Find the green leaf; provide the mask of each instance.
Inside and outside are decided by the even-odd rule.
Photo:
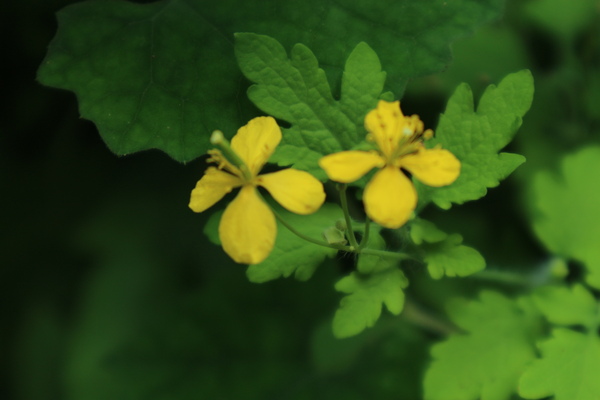
[[[443,342],[432,346],[431,353],[433,360],[425,375],[424,384],[425,398],[429,400],[506,400],[516,391],[518,378],[527,364],[535,358],[535,353],[531,331],[537,320],[529,305],[525,303],[520,304],[495,292],[485,291],[480,294],[479,301],[457,301],[450,304],[448,311],[453,322],[467,333],[454,335]]]
[[[428,243],[437,243],[445,240],[448,236],[447,234],[437,228],[432,222],[422,219],[417,218],[410,222],[410,236],[412,240],[415,244],[420,245],[425,242]]]
[[[363,141],[365,134],[363,123],[364,117],[369,110],[375,108],[378,99],[382,92],[386,74],[382,72],[378,57],[366,43],[359,43],[348,58],[343,74],[340,101],[335,101],[324,71],[319,68],[317,59],[305,45],[298,44],[293,47],[289,59],[283,46],[274,39],[266,36],[247,33],[235,34],[236,40],[235,50],[241,70],[254,84],[248,90],[249,99],[266,113],[291,124],[290,128],[284,130],[282,142],[271,159],[281,165],[292,165],[296,168],[306,170],[324,179],[325,175],[318,165],[318,159],[324,155],[352,148],[357,143]]]
[[[424,261],[427,265],[428,271],[432,278],[439,279],[445,275],[449,277],[462,277],[470,275],[479,271],[485,268],[485,260],[478,251],[470,247],[461,244],[463,239],[461,235],[457,234],[447,234],[438,229],[434,224],[428,221],[420,219],[416,219],[411,224],[411,228],[410,235],[413,242],[419,246],[419,250]]]
[[[506,76],[498,86],[490,85],[484,93],[475,112],[471,90],[467,84],[460,85],[450,99],[437,128],[435,138],[427,142],[429,148],[439,145],[453,153],[461,162],[461,173],[457,180],[451,185],[439,188],[430,188],[416,182],[420,194],[419,199],[424,203],[432,201],[443,209],[449,209],[452,203],[461,204],[465,202],[478,199],[486,195],[488,188],[495,187],[526,160],[523,156],[504,152],[498,154],[512,139],[522,122],[522,118],[530,107],[533,96],[533,79],[528,69]]]
[[[458,234],[452,234],[445,241],[429,246],[424,246],[425,252],[424,260],[427,264],[428,271],[433,279],[439,279],[445,275],[449,277],[464,277],[485,269],[485,260],[478,251],[470,247],[462,245],[462,236]]]
[[[436,0],[410,1],[383,0],[375,4],[366,1],[342,2],[309,0],[302,2],[281,2],[277,0],[208,2],[200,0],[165,0],[149,4],[138,4],[122,1],[92,1],[69,5],[58,13],[58,31],[38,72],[38,78],[43,84],[73,91],[78,97],[81,116],[95,123],[103,139],[114,153],[121,154],[156,148],[183,162],[196,158],[207,150],[210,132],[218,128],[230,134],[254,115],[240,93],[242,80],[237,68],[232,44],[234,32],[258,32],[276,37],[288,48],[299,42],[304,43],[316,52],[334,82],[339,82],[343,61],[359,42],[366,41],[379,53],[384,64],[391,72],[390,89],[401,95],[408,79],[442,70],[451,60],[450,43],[471,32],[478,26],[499,17],[503,7],[503,0],[459,0],[451,2]]]
[[[192,160],[205,152],[209,145],[209,133],[216,128],[233,131],[239,118],[231,102],[232,93],[237,92],[236,67],[233,61],[215,63],[219,54],[226,55],[231,46],[228,36],[215,35],[214,28],[202,21],[194,2],[176,1],[165,1],[142,5],[121,1],[91,1],[72,5],[58,13],[59,30],[38,73],[38,79],[44,84],[73,91],[77,94],[81,116],[95,122],[103,139],[112,151],[120,155],[156,148],[162,150],[178,161]],[[228,79],[207,79],[216,74]]]
[[[557,328],[552,331],[552,338],[544,342],[540,346],[542,358],[535,361],[523,374],[519,382],[519,395],[527,399],[539,399],[551,396],[555,400],[588,400],[598,398],[600,391],[600,379],[598,379],[598,371],[600,371],[600,338],[596,335],[585,334],[562,328]]]
[[[588,273],[586,277],[587,283],[596,288],[600,288],[600,247],[597,240],[600,235],[600,183],[597,176],[597,172],[600,168],[600,146],[585,148],[574,154],[564,157],[561,167],[561,177],[547,171],[539,172],[535,177],[533,184],[534,207],[537,212],[534,218],[533,227],[537,235],[545,246],[553,253],[582,262],[585,266]]]
[[[581,285],[575,285],[570,288],[564,287],[548,286],[542,287],[535,292],[533,296],[534,301],[537,307],[553,324],[566,325],[582,325],[592,330],[600,321],[598,311],[598,305],[592,294]]]
[[[282,277],[288,277],[294,274],[295,278],[301,281],[306,281],[312,276],[316,269],[326,258],[335,256],[337,250],[311,243],[297,236],[278,222],[278,232],[275,245],[270,255],[262,263],[248,266],[246,273],[249,280],[255,283],[262,283]],[[289,224],[301,233],[314,239],[323,240],[322,233],[344,215],[338,205],[326,204],[319,211],[310,215],[299,215],[288,212],[278,206],[277,211],[285,220]]]
[[[354,272],[338,281],[335,286],[336,290],[349,295],[341,299],[340,307],[336,312],[333,322],[333,332],[336,337],[341,338],[353,336],[361,332],[368,327],[372,327],[379,318],[383,303],[393,315],[399,315],[404,305],[404,293],[402,289],[408,287],[408,281],[400,269],[391,268],[367,276]]]
[[[542,287],[534,293],[533,299],[537,307],[551,323],[561,325],[574,325],[584,326],[586,333],[563,328],[553,328],[552,337],[539,344],[542,357],[530,365],[521,378],[519,386],[519,395],[529,399],[535,399],[550,396],[557,400],[580,400],[597,398],[600,391],[598,372],[600,368],[600,338],[597,333],[600,322],[599,304],[592,294],[581,285],[574,285],[573,287],[557,286]]]

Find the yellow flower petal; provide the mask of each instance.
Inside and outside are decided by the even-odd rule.
[[[257,183],[266,188],[276,201],[288,210],[297,214],[304,215],[313,213],[319,209],[325,200],[325,193],[321,182],[307,172],[293,169],[285,169],[280,171],[258,176]]]
[[[245,264],[257,264],[263,261],[269,254],[273,248],[277,232],[275,217],[270,209],[258,195],[255,188],[250,185],[245,185],[236,197],[226,208],[220,221],[219,230],[219,236],[224,250],[235,262]]]
[[[249,121],[247,125],[241,127],[231,141],[231,148],[244,162],[248,167],[253,176],[257,176],[261,169],[268,160],[281,140],[281,131],[275,120],[271,117],[258,117]]]
[[[197,182],[196,186],[192,191],[189,206],[194,212],[203,212],[217,202],[234,188],[242,185],[242,181],[237,177],[213,167],[209,167],[202,178]]]
[[[409,219],[417,204],[417,196],[416,191],[412,183],[405,174],[401,172],[399,168],[392,166],[387,166],[377,172],[365,188],[363,199],[367,215],[375,222],[387,228],[394,229],[401,227]]]
[[[353,182],[359,179],[372,169],[376,167],[381,167],[385,164],[385,160],[381,156],[375,152],[357,151],[344,151],[335,153],[322,157],[319,161],[319,165],[327,174],[330,179],[338,182],[347,183]]]
[[[430,186],[437,187],[448,185],[454,182],[460,174],[461,165],[459,160],[450,152],[444,149],[435,148],[433,149],[423,149],[416,153],[402,157],[399,165],[407,170],[423,183]]]
[[[380,150],[388,159],[391,158],[400,140],[404,134],[403,130],[405,122],[404,116],[401,111],[399,101],[391,102],[380,100],[376,108],[368,113],[365,118],[365,128],[372,136]]]

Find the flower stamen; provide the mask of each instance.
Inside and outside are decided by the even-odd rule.
[[[208,153],[211,157],[206,161],[217,163],[218,165],[218,169],[224,170],[237,176],[244,181],[249,183],[253,181],[254,177],[245,163],[235,152],[231,147],[229,142],[225,138],[222,132],[216,129],[212,134],[210,140],[212,144],[219,146],[222,150],[213,149],[208,151]]]

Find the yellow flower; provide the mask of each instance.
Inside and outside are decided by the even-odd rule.
[[[251,120],[247,125],[242,127],[232,139],[230,148],[220,132],[216,131],[211,139],[212,144],[219,144],[228,150],[229,161],[218,149],[209,151],[211,158],[207,161],[219,163],[217,167],[210,166],[192,191],[189,206],[194,212],[202,212],[216,203],[234,188],[241,187],[239,194],[226,208],[221,218],[219,226],[219,236],[224,250],[236,263],[255,264],[262,262],[269,254],[274,246],[277,230],[275,216],[267,204],[262,200],[257,191],[257,186],[263,186],[286,210],[303,215],[310,214],[318,210],[325,200],[325,194],[321,182],[306,172],[293,169],[286,169],[272,173],[258,175],[281,140],[281,130],[272,117],[259,117]]]
[[[423,140],[431,138],[433,133],[430,129],[424,131],[424,125],[417,115],[404,116],[401,111],[399,101],[389,102],[380,100],[376,109],[369,112],[365,118],[365,127],[369,134],[367,138],[376,144],[378,151],[345,151],[329,155],[320,159],[319,164],[333,181],[348,183],[358,180],[373,168],[380,168],[365,187],[363,199],[368,217],[386,228],[399,228],[409,219],[417,204],[417,193],[411,181],[402,170],[407,171],[426,185],[437,187],[448,185],[456,180],[460,172],[460,162],[451,152],[440,148],[426,149],[423,144]]]

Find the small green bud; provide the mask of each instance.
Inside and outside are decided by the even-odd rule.
[[[347,242],[346,238],[345,240],[344,232],[338,229],[334,226],[328,228],[323,231],[323,236],[326,241],[330,244],[334,244],[345,245]]]
[[[565,260],[561,258],[556,258],[550,261],[550,275],[555,278],[562,279],[563,279],[567,276],[569,272],[567,264]]]
[[[225,139],[223,133],[219,130],[214,130],[210,138],[210,140],[211,144],[215,145],[219,145],[223,143]]]
[[[335,223],[335,228],[341,231],[346,231],[347,229],[347,227],[345,219],[338,219]]]

